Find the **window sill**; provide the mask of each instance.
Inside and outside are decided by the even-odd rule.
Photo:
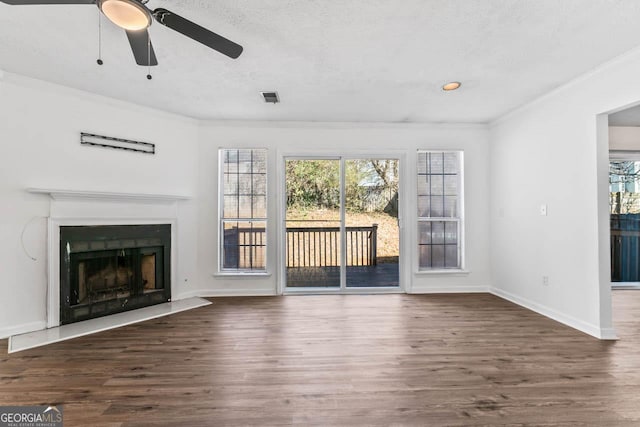
[[[469,275],[471,272],[465,269],[434,269],[432,270],[419,270],[414,272],[415,275],[461,275],[459,276]]]
[[[211,276],[217,278],[237,278],[241,279],[248,278],[264,278],[271,277],[273,273],[267,272],[247,272],[239,271],[237,272],[222,272],[212,273]]]

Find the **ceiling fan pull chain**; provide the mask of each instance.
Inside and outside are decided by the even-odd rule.
[[[151,47],[150,36],[147,31],[147,46],[148,60],[147,62],[148,66],[148,70],[147,79],[150,80],[152,79],[152,76],[150,72],[151,60]]]
[[[101,38],[101,13],[99,9],[98,10],[98,55],[97,64],[99,65],[103,65],[103,62],[101,56],[101,43],[102,45]]]

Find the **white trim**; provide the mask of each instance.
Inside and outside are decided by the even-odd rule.
[[[280,188],[276,192],[277,197],[276,222],[277,226],[276,231],[277,242],[276,249],[277,253],[276,257],[277,263],[276,267],[278,270],[279,276],[276,281],[276,293],[280,295],[284,295],[286,284],[286,159],[289,157],[285,154],[277,153],[276,162],[276,183]]]
[[[271,277],[272,273],[267,271],[261,272],[241,271],[243,270],[233,271],[229,271],[225,270],[224,272],[211,273],[211,276],[215,278],[236,279],[241,279],[264,278]]]
[[[124,100],[97,94],[83,90],[51,82],[6,71],[3,71],[1,80],[7,83],[25,88],[73,97],[85,101],[95,102],[122,110],[142,114],[147,114],[162,119],[167,119],[176,120],[188,124],[199,125],[202,121],[193,117],[147,106]]]
[[[269,165],[269,149],[265,147],[260,148],[242,147],[231,148],[227,147],[218,147],[218,168],[217,172],[218,194],[217,206],[218,210],[217,216],[218,224],[217,252],[218,254],[217,267],[214,276],[226,276],[252,274],[266,276],[271,275],[268,272],[248,273],[240,269],[224,268],[224,225],[225,221],[236,222],[264,222],[265,229],[264,265],[267,269],[270,257],[269,250],[269,243],[270,239],[269,226],[269,179],[270,174]],[[265,157],[265,218],[256,217],[250,218],[224,218],[224,158],[223,153],[227,151],[264,151]]]
[[[611,289],[614,290],[640,290],[640,282],[611,282]]]
[[[235,288],[233,289],[207,289],[195,291],[189,293],[203,298],[212,297],[231,297],[244,296],[248,297],[277,296],[277,294],[274,289],[247,289]]]
[[[525,113],[536,106],[573,87],[593,77],[602,72],[606,72],[608,69],[620,66],[625,66],[624,62],[637,56],[640,51],[640,47],[636,47],[619,55],[610,60],[600,64],[569,81],[551,90],[504,113],[495,119],[488,122],[487,125],[489,129],[502,124],[513,118]],[[608,111],[607,113],[614,113],[631,107],[637,105],[637,102],[632,104],[621,106],[613,110]]]
[[[41,330],[46,328],[46,321],[37,321],[18,325],[0,328],[0,339],[4,339],[16,335]]]
[[[491,287],[489,292],[494,295],[528,309],[558,322],[599,339],[608,340],[618,339],[613,328],[600,328],[599,326],[580,320],[557,311],[544,305],[534,302],[530,300],[513,294],[503,290]]]
[[[224,241],[224,225],[223,221],[224,201],[224,176],[223,178],[224,171],[223,164],[224,166],[223,152],[227,149],[218,147],[217,154],[218,161],[217,170],[217,190],[218,194],[217,203],[217,252],[218,256],[216,268],[216,273],[222,272],[224,253],[223,247]]]
[[[418,286],[414,285],[413,289],[407,293],[414,294],[443,294],[452,293],[450,294],[459,293],[489,293],[489,287],[480,285],[476,286],[469,285],[451,286],[424,286],[426,285]]]
[[[174,302],[190,298],[197,297],[201,297],[202,291],[200,290],[197,290],[193,291],[187,291],[183,292],[176,296],[172,295],[172,302]]]
[[[173,294],[172,296],[171,294],[171,301],[179,301],[184,299],[196,297],[200,297],[201,291],[199,290],[195,290],[197,291],[190,291],[182,292],[174,298]]]
[[[609,150],[609,158],[610,162],[613,161],[640,161],[640,150]]]
[[[169,224],[171,228],[171,292],[172,298],[178,287],[178,264],[177,235],[178,231],[177,218],[165,218],[143,219],[139,218],[129,219],[97,218],[75,218],[67,217],[61,218],[49,217],[48,222],[48,255],[47,318],[47,328],[60,326],[60,272],[59,268],[60,252],[60,226],[123,225],[138,225]]]
[[[47,288],[46,327],[55,327],[60,325],[59,315],[60,307],[60,226],[52,218],[48,218],[48,232],[47,271]]]
[[[434,269],[432,270],[418,270],[413,273],[416,275],[432,275],[436,276],[438,275],[449,276],[453,276],[457,275],[462,276],[470,275],[471,271],[464,269]]]
[[[416,152],[414,180],[416,184],[414,193],[412,197],[415,202],[414,209],[416,217],[416,232],[413,244],[414,256],[414,270],[418,275],[429,271],[429,269],[420,270],[420,257],[418,233],[420,222],[457,222],[458,226],[457,246],[458,264],[457,271],[465,271],[466,264],[465,225],[466,221],[465,214],[465,167],[464,158],[465,150],[461,149],[418,149]],[[458,173],[457,216],[453,217],[423,217],[419,216],[417,211],[418,191],[418,185],[417,185],[419,174],[418,168],[419,156],[426,153],[454,153],[458,155],[458,161],[459,171]],[[434,269],[438,274],[442,271],[446,271],[448,269]]]
[[[169,204],[179,201],[189,200],[192,197],[181,195],[157,194],[135,193],[110,192],[82,190],[60,189],[34,188],[27,188],[26,191],[35,194],[44,194],[49,195],[52,199],[60,201],[67,201],[71,200],[78,201],[105,201],[143,203],[165,203]]]
[[[397,287],[353,287],[341,289],[337,286],[332,288],[317,288],[311,287],[287,288],[283,295],[288,296],[315,295],[365,295],[388,294],[401,294],[406,293]]]
[[[602,340],[617,340],[619,339],[614,328],[601,328],[600,333],[601,336],[599,338]]]
[[[600,328],[561,313],[549,308],[499,289],[483,286],[440,286],[436,287],[420,286],[412,289],[408,294],[444,294],[467,293],[488,293],[501,298],[587,334],[603,340],[614,340],[618,339],[614,328]],[[178,301],[196,297],[204,298],[211,297],[256,297],[279,296],[273,289],[202,289],[180,293],[173,301]],[[398,294],[404,292],[396,288],[366,288],[356,289],[350,288],[343,292],[338,289],[307,288],[296,292],[293,288],[286,291],[283,295],[321,295],[344,294]],[[0,340],[11,336],[46,329],[46,322],[39,321],[0,329]]]
[[[604,329],[613,329],[613,306],[611,284],[611,265],[610,182],[609,135],[608,114],[597,114],[595,118],[596,132],[595,136],[596,148],[595,152],[596,201],[597,225],[596,234],[597,276],[597,299],[598,329],[601,329],[599,337],[604,337]],[[615,336],[615,332],[606,334]]]
[[[340,225],[339,224],[340,232],[340,288],[340,292],[345,292],[347,288],[347,250],[346,217],[346,162],[344,156],[341,156],[339,160],[339,190],[340,198],[339,203]]]
[[[400,123],[392,122],[334,122],[312,121],[271,121],[249,120],[204,120],[200,122],[201,128],[209,129],[222,128],[253,128],[276,129],[357,129],[384,129],[399,130],[406,129],[429,130],[440,130],[444,129],[459,130],[475,129],[482,130],[488,130],[488,123],[474,123],[452,122],[443,123],[427,122],[404,122]]]
[[[382,289],[391,289],[396,293],[403,293],[410,289],[410,262],[404,253],[411,253],[403,251],[403,242],[407,241],[404,235],[405,231],[403,218],[408,208],[408,201],[406,197],[406,177],[407,161],[406,150],[373,151],[354,150],[342,153],[315,151],[305,152],[301,150],[296,152],[277,152],[277,178],[280,183],[279,200],[279,208],[277,214],[277,223],[281,228],[278,233],[278,265],[280,277],[276,284],[276,293],[282,295],[294,293],[299,294],[305,292],[294,288],[287,288],[286,279],[286,161],[290,159],[295,160],[336,160],[340,162],[340,220],[341,234],[344,236],[345,222],[344,194],[346,168],[345,164],[347,160],[368,159],[397,160],[399,162],[398,195],[399,202],[398,207],[399,256],[398,287],[381,287],[359,288],[346,286],[346,268],[341,268],[339,289],[343,294],[364,293],[387,293]],[[346,258],[346,239],[341,239],[341,257],[344,266]],[[319,288],[305,288],[309,294],[319,292],[335,292],[334,288],[324,291]]]

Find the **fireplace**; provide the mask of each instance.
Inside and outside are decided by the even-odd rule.
[[[148,225],[60,226],[60,324],[66,324],[170,301],[171,297],[170,269],[171,241],[171,224],[155,224]]]

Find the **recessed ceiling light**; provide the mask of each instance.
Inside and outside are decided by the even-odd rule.
[[[443,85],[442,88],[445,91],[452,91],[458,89],[461,85],[461,83],[459,82],[450,82]]]

